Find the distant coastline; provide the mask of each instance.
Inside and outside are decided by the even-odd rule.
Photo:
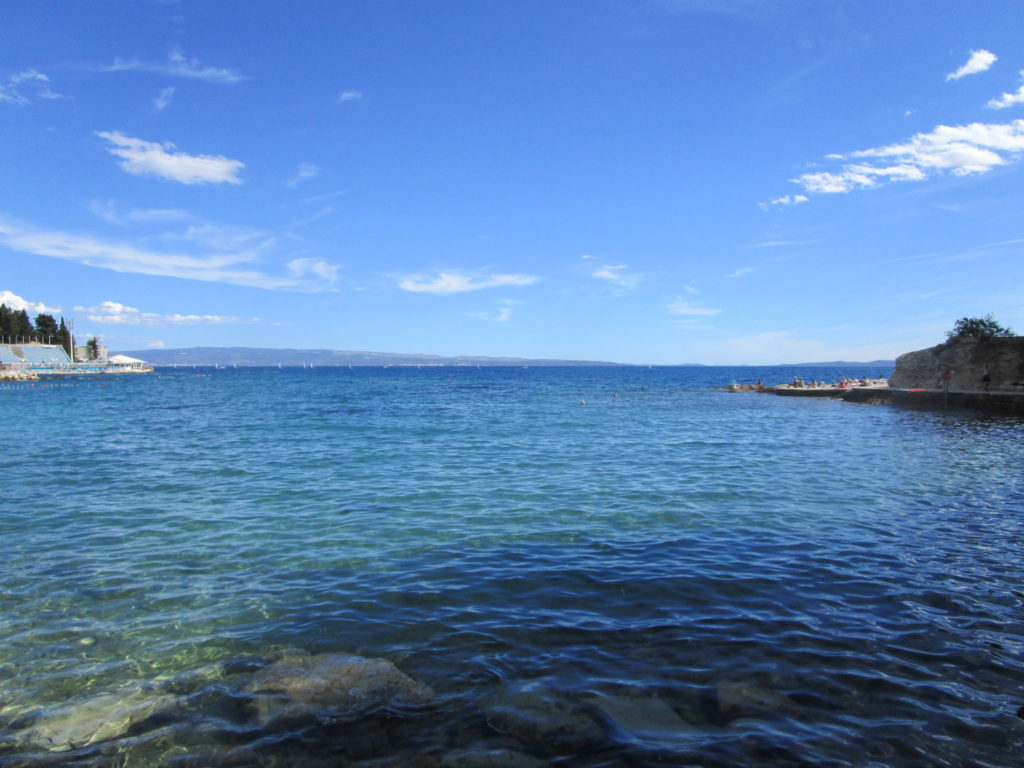
[[[482,366],[570,366],[619,367],[632,365],[606,361],[479,356],[444,356],[440,355],[316,349],[230,347],[196,347],[190,348],[133,350],[123,354],[145,359],[150,365],[163,366],[241,366],[245,367],[318,365],[323,366]],[[778,364],[770,367],[835,367],[860,366],[893,367],[894,360],[876,360],[864,363],[843,361],[815,363]],[[690,367],[705,366],[700,363],[679,363],[668,367]]]

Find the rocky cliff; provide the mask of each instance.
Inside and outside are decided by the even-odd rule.
[[[1024,336],[981,340],[953,339],[938,346],[904,354],[897,358],[894,372],[890,379],[890,386],[902,388],[942,389],[942,372],[950,372],[949,391],[1024,392]],[[983,378],[987,374],[990,380],[987,385]]]

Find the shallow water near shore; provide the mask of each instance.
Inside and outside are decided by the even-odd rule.
[[[0,394],[8,441],[0,465],[5,480],[0,518],[0,765],[522,766],[1014,766],[1024,753],[1024,419],[962,412],[936,412],[716,391],[728,383],[885,374],[876,369],[533,368],[160,369],[155,375],[9,385]],[[249,679],[288,648],[315,656],[342,653],[385,659],[435,694],[428,705],[330,714],[268,727],[252,714]],[[113,697],[129,697],[143,715],[89,743],[52,736],[70,712],[101,711]]]

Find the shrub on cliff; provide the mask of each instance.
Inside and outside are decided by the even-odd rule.
[[[1016,336],[1012,329],[1003,326],[990,314],[983,317],[971,318],[967,317],[961,318],[956,321],[952,330],[947,332],[948,340],[959,339],[980,340]]]

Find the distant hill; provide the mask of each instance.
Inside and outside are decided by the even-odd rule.
[[[845,367],[851,366],[864,367],[895,367],[895,360],[875,360],[868,362],[834,361],[822,362],[790,364],[788,367]]]
[[[142,359],[154,366],[186,365],[289,366],[302,365],[337,366],[477,366],[614,366],[619,364],[612,362],[476,356],[462,356],[450,357],[426,354],[410,354],[312,349],[283,349],[232,347],[199,347],[178,349],[152,349],[124,352],[124,354]]]

